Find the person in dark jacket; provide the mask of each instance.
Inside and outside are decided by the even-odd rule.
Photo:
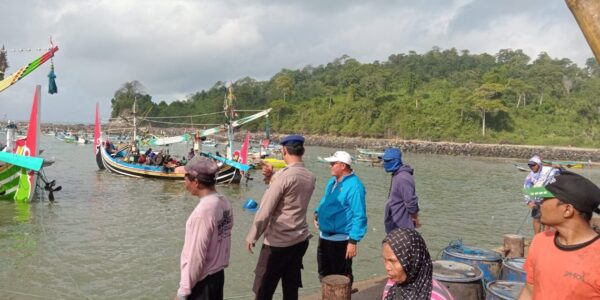
[[[411,229],[420,227],[418,215],[419,209],[418,202],[418,198],[416,194],[415,183],[413,176],[414,171],[409,165],[403,164],[401,150],[397,148],[389,148],[384,151],[384,155],[381,157],[385,171],[392,174],[388,200],[386,204],[384,220],[386,234],[397,228],[407,228]]]

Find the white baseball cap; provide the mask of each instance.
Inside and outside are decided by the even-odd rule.
[[[328,162],[341,162],[351,166],[352,163],[352,158],[350,154],[344,151],[337,151],[331,156],[323,159]]]

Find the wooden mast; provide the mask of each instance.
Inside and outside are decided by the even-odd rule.
[[[573,14],[588,43],[594,54],[597,62],[600,63],[600,1],[596,0],[564,0]]]

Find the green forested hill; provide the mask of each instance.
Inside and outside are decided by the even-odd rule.
[[[439,141],[588,146],[600,146],[600,69],[592,57],[582,69],[568,59],[555,59],[542,52],[533,60],[520,50],[504,49],[494,55],[484,54],[472,54],[464,50],[434,48],[426,53],[393,54],[385,62],[362,63],[345,55],[325,65],[307,66],[300,70],[282,70],[267,81],[259,81],[246,77],[233,83],[236,97],[236,107],[241,110],[273,108],[270,118],[271,127],[277,132],[287,132],[374,137],[393,137]],[[150,96],[141,92],[141,84],[136,81],[125,83],[112,100],[113,117],[131,107],[135,96],[138,100],[140,112],[145,112],[150,116],[184,116],[221,111],[226,90],[226,84],[219,81],[210,89],[197,92],[186,99],[168,103],[153,103]],[[223,121],[221,116],[214,115],[205,117],[163,119],[151,126],[172,126],[176,123],[219,123]],[[256,129],[265,125],[258,122],[244,128]]]

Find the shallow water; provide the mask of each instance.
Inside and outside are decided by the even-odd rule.
[[[179,275],[178,266],[186,219],[197,203],[186,191],[183,183],[122,177],[98,170],[93,155],[93,147],[69,144],[44,136],[41,143],[47,157],[55,157],[56,163],[45,170],[48,178],[56,180],[64,189],[57,193],[55,204],[45,200],[26,205],[0,201],[0,299],[171,299],[177,290]],[[408,154],[403,159],[414,168],[421,208],[422,233],[434,257],[453,240],[461,238],[465,244],[487,248],[501,247],[503,234],[519,232],[531,237],[531,220],[525,218],[528,210],[521,200],[520,189],[526,173],[516,171],[515,160]],[[254,180],[238,186],[225,186],[217,188],[232,201],[235,215],[231,263],[225,274],[225,298],[230,299],[252,299],[253,271],[259,254],[249,254],[244,248],[244,239],[254,215],[244,211],[241,206],[249,197],[259,201],[265,187],[257,171]],[[384,235],[382,215],[391,177],[380,168],[358,164],[354,169],[367,188],[367,206],[370,230],[358,247],[358,255],[353,264],[357,281],[385,274],[380,255],[380,244]],[[317,177],[317,188],[310,204],[311,210],[318,203],[329,175],[329,166],[317,162],[317,156],[324,156],[338,149],[309,147],[304,160]],[[312,239],[304,261],[302,294],[317,293],[319,288],[316,270],[316,239]],[[582,174],[600,183],[600,172],[596,169],[583,169]],[[185,145],[172,148],[172,153],[185,153]]]

